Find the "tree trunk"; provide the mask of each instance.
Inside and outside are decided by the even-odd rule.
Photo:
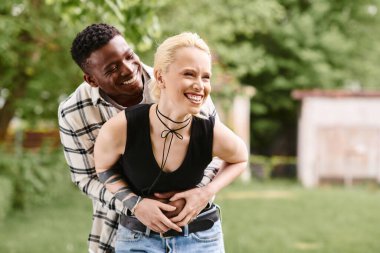
[[[10,121],[11,121],[15,113],[16,109],[15,105],[17,100],[18,101],[24,97],[25,95],[28,82],[28,76],[21,70],[19,74],[20,75],[15,76],[13,81],[14,87],[10,92],[10,93],[4,105],[0,110],[0,143],[3,142],[6,136]]]
[[[9,89],[10,92],[3,107],[0,110],[0,143],[2,143],[6,137],[8,128],[11,121],[16,111],[16,103],[25,96],[27,87],[30,77],[26,74],[25,70],[28,65],[28,61],[20,61],[17,67],[17,72],[13,77],[10,83],[12,88]],[[26,45],[33,43],[34,40],[29,31],[21,30],[18,36],[21,45]],[[27,49],[25,50],[20,49],[17,51],[20,59],[30,59],[33,52]],[[27,46],[24,48],[28,48]]]

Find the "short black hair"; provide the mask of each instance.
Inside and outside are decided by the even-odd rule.
[[[111,39],[118,35],[122,35],[118,29],[111,25],[101,23],[99,24],[93,24],[87,27],[79,33],[77,35],[73,41],[71,49],[71,55],[73,59],[83,71],[85,71],[87,59],[91,54],[93,52],[107,44]]]

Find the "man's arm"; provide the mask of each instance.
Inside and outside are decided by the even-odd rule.
[[[109,209],[114,210],[120,214],[127,214],[128,209],[123,205],[121,201],[117,200],[111,192],[107,190],[103,184],[99,180],[96,174],[93,153],[94,140],[90,140],[86,134],[83,134],[83,129],[74,129],[74,124],[70,121],[69,114],[65,114],[60,106],[58,113],[60,136],[61,142],[63,146],[65,158],[70,170],[71,180],[81,191],[93,200],[100,201],[103,205],[107,205]]]
[[[198,183],[197,187],[201,187],[205,186],[211,182],[218,172],[223,165],[223,161],[220,159],[216,157],[214,157],[210,164],[207,167],[204,172],[204,174],[203,178],[199,184]],[[202,107],[201,112],[201,114],[207,117],[211,116],[215,116],[216,122],[220,120],[218,115],[216,111],[216,109],[210,96],[206,99],[206,100]]]

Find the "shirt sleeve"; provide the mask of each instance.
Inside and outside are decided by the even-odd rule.
[[[85,134],[77,135],[83,129],[75,131],[74,128],[66,116],[62,116],[62,112],[60,108],[58,113],[60,136],[61,142],[63,146],[65,159],[70,169],[71,180],[81,191],[93,200],[101,202],[104,206],[107,205],[109,209],[114,210],[120,214],[127,214],[127,209],[120,200],[116,199],[112,193],[106,189],[104,185],[99,180],[96,174],[94,163],[93,147],[95,140],[90,140]]]
[[[219,119],[219,118],[216,112],[216,111],[215,107],[211,98],[211,96],[208,96],[208,97],[204,103],[201,109],[201,115],[203,115],[207,117],[211,116],[215,116],[218,121]]]
[[[206,185],[211,182],[218,172],[222,165],[223,161],[220,159],[216,157],[214,157],[210,164],[207,167],[204,172],[204,175],[201,181],[197,186],[198,187],[202,187]],[[212,100],[210,96],[209,96],[202,107],[201,112],[204,116],[214,116],[216,120],[220,120],[216,112],[216,110]]]

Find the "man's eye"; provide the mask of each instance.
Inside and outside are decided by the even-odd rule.
[[[115,66],[113,66],[106,71],[105,74],[106,76],[110,75],[116,71],[117,71],[118,67],[116,64]]]
[[[111,67],[107,72],[109,74],[114,72],[117,71],[118,67],[119,66],[115,65]]]

